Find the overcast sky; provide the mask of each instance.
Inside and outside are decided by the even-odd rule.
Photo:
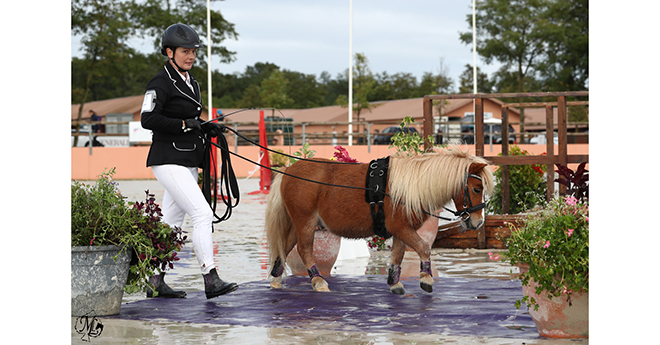
[[[325,70],[334,78],[349,67],[349,28],[350,0],[227,0],[211,4],[212,9],[220,12],[226,20],[234,24],[239,39],[222,42],[232,51],[236,52],[236,61],[230,64],[221,64],[216,56],[212,69],[225,73],[244,72],[246,67],[259,62],[269,62],[289,70],[319,76]],[[454,89],[458,91],[459,81],[458,77],[473,60],[472,45],[465,45],[458,40],[459,32],[468,32],[471,28],[466,19],[472,10],[472,0],[353,0],[353,54],[362,53],[367,56],[372,73],[386,72],[391,75],[400,72],[411,73],[419,80],[424,72],[440,73],[441,59],[450,76],[454,81]],[[500,66],[496,65],[486,66],[478,58],[477,65],[490,75]],[[72,36],[72,56],[80,56],[78,40]],[[150,48],[151,42],[144,46]]]

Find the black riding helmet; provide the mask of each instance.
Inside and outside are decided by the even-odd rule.
[[[185,24],[178,23],[170,26],[163,32],[161,40],[161,53],[166,56],[167,56],[166,48],[171,48],[174,52],[178,47],[182,47],[190,49],[198,49],[203,48],[198,35],[194,29]],[[176,61],[174,61],[174,62],[176,66]]]

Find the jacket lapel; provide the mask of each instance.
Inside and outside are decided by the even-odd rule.
[[[187,88],[189,92],[190,90],[192,95],[197,101],[197,102],[201,103],[201,96],[200,87],[198,83],[189,71],[188,74],[191,80],[191,86],[192,84],[193,88],[195,90],[194,94],[189,88]]]
[[[193,101],[201,106],[201,96],[199,90],[200,90],[199,86],[197,82],[189,72],[188,74],[191,79],[191,83],[196,91],[194,93],[171,64],[169,62],[165,64],[165,68],[173,84],[178,91],[184,94]]]

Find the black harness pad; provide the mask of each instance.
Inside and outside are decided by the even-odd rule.
[[[385,227],[384,200],[387,183],[389,163],[389,156],[387,157],[373,160],[369,163],[365,186],[367,190],[365,192],[365,200],[370,206],[373,222],[373,226],[372,227],[375,234],[386,239],[392,236]]]

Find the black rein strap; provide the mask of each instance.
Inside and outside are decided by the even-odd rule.
[[[218,223],[231,217],[232,209],[237,206],[240,200],[240,194],[235,174],[231,165],[230,153],[253,164],[287,176],[314,183],[344,188],[365,190],[365,198],[369,203],[369,193],[378,199],[374,202],[380,206],[375,216],[380,220],[382,215],[382,225],[374,220],[374,232],[381,237],[388,238],[392,235],[387,232],[384,223],[384,210],[381,206],[384,195],[390,197],[385,191],[387,176],[387,169],[389,165],[389,156],[370,162],[370,173],[372,163],[379,161],[383,166],[375,174],[379,174],[384,166],[384,180],[382,187],[369,185],[369,174],[367,174],[367,188],[329,184],[307,179],[276,170],[229,151],[227,140],[223,135],[218,135],[219,144],[213,143],[207,135],[206,141],[207,151],[212,145],[221,149],[221,154],[220,197],[214,185],[216,199],[211,201],[211,168],[215,174],[216,164],[210,161],[208,151],[203,162],[203,194],[211,206],[216,220],[212,223]],[[464,182],[464,209],[460,211],[455,211],[445,208],[459,219],[452,219],[433,214],[424,210],[421,211],[433,217],[449,221],[461,220],[466,221],[470,218],[470,213],[485,208],[485,202],[473,207],[469,194],[467,179],[471,177],[481,180],[480,176],[467,173]],[[331,161],[321,161],[291,156],[283,153],[271,150],[256,143],[230,128],[223,126],[227,130],[233,132],[254,145],[269,151],[296,159],[319,163],[340,164],[362,164]],[[222,199],[227,207],[223,216],[219,217],[215,214],[218,197]],[[375,205],[371,206],[373,215]],[[404,207],[406,203],[400,202]],[[233,198],[235,202],[231,203]]]

